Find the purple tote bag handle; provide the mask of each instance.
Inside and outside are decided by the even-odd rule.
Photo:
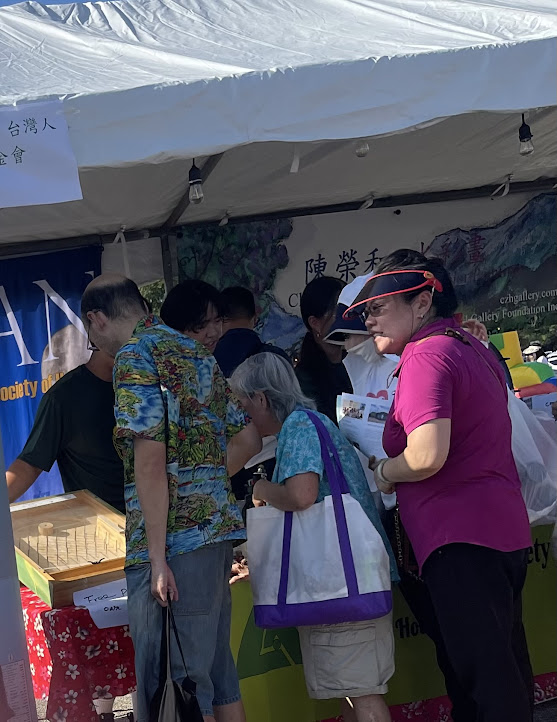
[[[348,596],[357,596],[359,592],[342,497],[344,493],[349,493],[349,489],[337,451],[325,426],[319,417],[313,411],[305,410],[317,431],[321,446],[321,454],[330,488],[332,497],[340,549],[348,592]],[[286,601],[288,582],[293,516],[293,512],[285,512],[281,566],[281,571],[278,596],[278,605],[285,605]]]

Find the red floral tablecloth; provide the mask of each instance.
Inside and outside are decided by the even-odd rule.
[[[135,690],[134,651],[128,627],[114,627],[103,630],[96,628],[87,609],[72,607],[52,610],[27,588],[21,587],[21,595],[35,699],[48,699],[47,717],[50,722],[98,722],[92,699],[123,696]]]

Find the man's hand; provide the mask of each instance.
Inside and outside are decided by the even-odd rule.
[[[395,485],[391,483],[385,483],[379,478],[375,472],[381,463],[382,459],[378,459],[374,456],[371,456],[368,463],[369,469],[374,472],[374,479],[377,487],[379,491],[385,494],[389,495],[395,492]]]
[[[174,576],[171,570],[165,560],[151,561],[151,593],[156,600],[161,606],[166,607],[168,596],[173,603],[179,599],[178,591]]]

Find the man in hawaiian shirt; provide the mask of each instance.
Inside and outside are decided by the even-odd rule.
[[[205,721],[240,722],[246,721],[229,643],[231,606],[229,586],[233,542],[246,538],[241,516],[230,488],[229,475],[237,472],[261,447],[260,437],[235,400],[213,356],[195,341],[164,325],[157,317],[148,314],[137,285],[127,278],[102,274],[87,287],[82,299],[82,316],[92,343],[115,357],[114,382],[116,398],[115,443],[124,462],[127,542],[126,569],[130,626],[135,647],[139,715],[138,722],[149,722],[149,705],[159,684],[160,644],[163,618],[160,607],[171,597],[190,676],[197,684],[197,696]]]

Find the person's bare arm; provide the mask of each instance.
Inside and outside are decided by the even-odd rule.
[[[450,450],[451,430],[451,419],[435,419],[420,426],[410,433],[407,440],[407,447],[400,455],[385,462],[382,467],[382,473],[389,483],[389,488],[376,475],[375,479],[379,490],[385,493],[392,493],[395,484],[407,482],[418,482],[429,478],[435,474],[444,466]],[[380,462],[370,459],[370,468],[375,470]]]
[[[151,592],[158,602],[165,606],[168,594],[172,600],[178,600],[178,592],[173,574],[166,562],[166,540],[169,505],[168,482],[166,466],[166,445],[162,442],[138,438],[134,438],[134,468],[136,489],[144,518],[151,569]]]
[[[262,440],[260,435],[253,423],[249,423],[246,427],[236,434],[228,441],[227,448],[227,467],[229,475],[232,476],[241,470],[249,460],[261,451],[262,445]]]
[[[319,486],[319,476],[314,472],[307,472],[288,478],[283,486],[266,480],[258,480],[253,489],[253,498],[255,502],[265,502],[282,511],[302,511],[312,506],[317,499]]]
[[[43,470],[39,468],[32,466],[26,462],[17,458],[10,466],[6,472],[6,479],[8,490],[9,503],[13,503],[27,491],[36,480]]]

